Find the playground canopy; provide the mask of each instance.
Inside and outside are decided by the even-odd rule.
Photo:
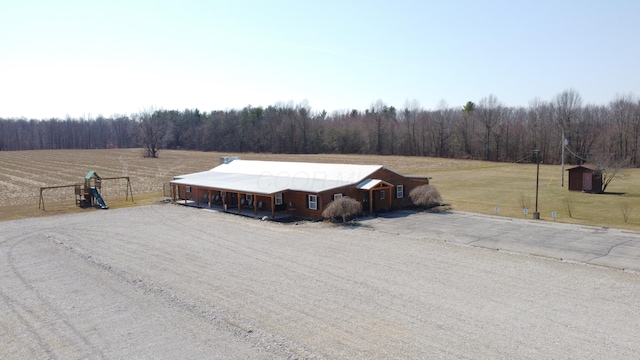
[[[93,178],[100,179],[100,176],[96,173],[98,172],[91,170],[93,171],[89,171],[85,177],[85,180],[89,180]]]

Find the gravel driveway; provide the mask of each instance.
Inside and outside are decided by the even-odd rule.
[[[468,245],[438,224],[436,214],[418,214],[397,231],[392,231],[403,219],[369,219],[352,228],[321,223],[280,224],[181,206],[159,205],[5,222],[0,224],[0,359],[62,358],[67,359],[176,358],[257,359],[310,358],[314,359],[429,358],[453,359],[580,358],[636,359],[640,352],[637,333],[640,322],[640,280],[638,273]],[[421,226],[441,231],[420,233]],[[461,215],[456,227],[466,227]]]

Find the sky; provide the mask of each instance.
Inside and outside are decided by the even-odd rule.
[[[456,1],[375,1],[319,1],[109,0],[22,0],[0,2],[0,118],[20,117],[38,119],[129,115],[152,109],[214,111],[283,104],[306,104],[313,112],[328,111],[366,110],[378,101],[400,109],[411,103],[427,110],[462,106],[468,101],[478,102],[492,94],[506,107],[528,106],[534,100],[549,101],[567,89],[576,89],[585,104],[605,105],[621,95],[640,95],[639,2],[630,0],[590,1]]]

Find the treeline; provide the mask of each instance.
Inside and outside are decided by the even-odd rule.
[[[177,149],[228,152],[290,153],[327,153],[426,156],[512,162],[531,161],[533,150],[540,150],[542,163],[557,163],[561,161],[563,133],[567,144],[565,158],[567,163],[581,163],[596,157],[628,162],[634,166],[638,164],[638,150],[640,139],[640,101],[632,95],[619,96],[606,105],[583,105],[580,95],[574,90],[566,90],[549,101],[533,100],[528,107],[507,107],[493,95],[459,106],[450,107],[442,101],[436,110],[422,109],[417,101],[407,102],[401,109],[390,106],[379,100],[365,110],[340,111],[329,114],[325,111],[313,112],[306,102],[298,104],[278,104],[264,108],[248,106],[242,109],[206,112],[196,110],[151,110],[128,116],[37,120],[19,119],[0,119],[0,150],[67,149],[94,149],[144,147],[150,157],[157,156],[160,149]]]

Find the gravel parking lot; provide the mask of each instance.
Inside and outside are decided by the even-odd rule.
[[[444,225],[441,215],[424,213],[390,219],[368,219],[353,227],[316,223],[280,224],[176,205],[157,205],[5,222],[0,224],[0,358],[13,359],[51,358],[77,359],[164,358],[270,359],[303,358],[319,359],[424,358],[459,359],[568,358],[591,359],[601,358],[636,359],[640,351],[636,328],[640,322],[640,279],[637,272],[525,254],[514,250],[498,251],[490,246],[471,246],[472,238],[461,237],[446,226],[469,228],[468,216],[452,214]],[[500,241],[500,231],[476,230],[482,241]],[[552,229],[540,236],[552,236]]]

